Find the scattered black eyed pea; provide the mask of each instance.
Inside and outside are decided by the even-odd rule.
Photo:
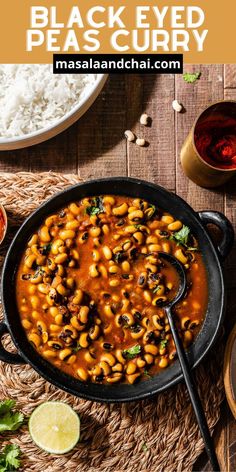
[[[151,273],[155,274],[157,271],[157,266],[153,264],[148,263],[146,264],[145,265],[145,269],[149,270]]]
[[[160,347],[159,352],[159,353],[162,357],[166,352],[166,347]]]
[[[149,318],[148,317],[144,317],[141,321],[142,326],[145,328],[147,328],[150,322]]]
[[[28,336],[28,340],[36,347],[34,348],[39,348],[40,344],[41,346],[42,341],[41,337],[38,334],[34,333],[30,333]]]
[[[83,291],[81,289],[77,289],[75,292],[75,296],[72,301],[74,303],[72,304],[80,305],[82,301],[83,297]]]
[[[89,336],[91,340],[96,340],[98,337],[100,333],[100,329],[98,325],[96,325],[92,326],[89,330]]]
[[[83,348],[87,348],[89,344],[88,335],[88,333],[86,332],[84,332],[80,334],[79,341],[79,345]]]
[[[158,296],[154,297],[154,299],[152,301],[152,305],[155,306],[163,306],[163,304],[167,301],[167,297],[162,295],[163,296]]]
[[[68,295],[68,291],[64,285],[63,284],[59,284],[56,288],[57,292],[62,296],[66,296]]]
[[[141,249],[141,253],[143,254],[147,254],[148,253],[148,249],[146,247],[142,247]]]
[[[152,297],[150,291],[146,290],[144,290],[143,295],[144,298],[146,302],[151,303],[152,301]]]
[[[47,219],[46,217],[45,224],[48,228],[49,228],[54,225],[54,224],[57,219],[57,215],[50,215]]]
[[[109,226],[106,224],[105,223],[102,227],[102,230],[104,235],[108,235],[110,231]]]
[[[136,243],[137,242],[140,246],[143,243],[144,237],[143,233],[139,231],[137,233],[136,231],[133,235],[133,237]]]
[[[96,376],[100,376],[102,373],[102,369],[100,365],[95,365],[91,370],[92,375]]]
[[[126,273],[129,273],[131,268],[130,263],[127,261],[123,261],[121,264],[122,271]]]
[[[55,358],[57,357],[57,353],[55,351],[47,349],[48,350],[43,351],[43,357],[47,358],[45,359]]]
[[[42,274],[40,272],[36,272],[36,276],[35,274],[32,278],[31,276],[30,282],[33,284],[38,284],[42,282],[43,278]],[[33,289],[32,292],[34,293],[36,292],[33,292]]]
[[[53,255],[57,255],[59,252],[59,248],[64,246],[64,241],[61,239],[55,239],[57,240],[53,241],[51,248],[51,251]]]
[[[108,362],[107,364],[107,361],[102,360],[100,363],[101,368],[105,376],[109,375],[111,371],[111,367],[110,366]]]
[[[28,268],[32,268],[33,265],[36,260],[36,255],[34,254],[30,254],[32,255],[27,256],[25,260],[25,266]]]
[[[196,328],[199,324],[199,320],[194,320],[192,321],[191,321],[189,325],[189,329],[191,329],[191,330]]]
[[[125,251],[129,250],[132,244],[131,240],[127,240],[123,243],[123,247],[122,246],[121,251],[122,249],[123,248],[124,252]]]
[[[177,249],[174,254],[177,259],[183,264],[186,264],[188,261],[187,255],[186,257],[182,249],[180,248],[181,249]]]
[[[45,263],[46,259],[46,257],[41,255],[42,256],[38,256],[36,259],[36,264],[37,266],[41,266]]]
[[[131,375],[127,375],[126,377],[129,383],[132,384],[141,376],[141,373],[135,373]]]
[[[158,353],[158,347],[153,344],[146,344],[144,348],[145,353],[152,354],[154,356],[156,356]]]
[[[93,227],[89,230],[89,234],[93,237],[98,237],[101,233],[101,228],[95,226]]]
[[[87,349],[84,353],[84,358],[87,363],[90,364],[94,362],[94,358],[88,350]]]
[[[80,380],[87,382],[85,381],[87,381],[89,376],[88,377],[88,372],[83,368],[81,367],[77,369],[77,374]]]
[[[119,207],[114,207],[112,211],[113,215],[118,216],[125,216],[123,215],[127,214],[128,210],[128,206],[126,202],[124,202],[124,203],[118,206]]]
[[[98,268],[99,272],[103,278],[107,278],[108,277],[108,273],[106,268],[103,264],[99,264]]]
[[[59,236],[64,242],[67,239],[72,239],[72,241],[75,237],[75,233],[76,234],[74,230],[64,229],[66,230],[61,230],[59,234]]]
[[[79,260],[79,253],[76,249],[72,249],[70,252],[71,256],[77,261]]]
[[[122,322],[124,322],[129,326],[135,325],[133,324],[135,323],[134,316],[130,313],[125,313],[121,315]]]
[[[181,329],[184,330],[188,329],[190,322],[191,321],[189,317],[185,316],[186,317],[181,318],[181,323],[180,321],[181,327]]]
[[[91,266],[90,264],[89,271],[89,275],[93,278],[99,277],[100,273],[99,275],[98,269],[96,264],[92,264]]]
[[[146,244],[157,244],[158,242],[158,238],[156,236],[150,235],[146,238]]]
[[[120,285],[120,283],[119,279],[113,279],[109,281],[109,285],[112,287],[116,287]]]
[[[105,315],[109,318],[113,319],[114,318],[114,314],[112,310],[110,305],[104,305],[103,312],[104,310]],[[118,316],[120,316],[119,314]]]
[[[36,234],[34,234],[30,239],[28,242],[28,247],[32,247],[30,246],[37,244],[38,240],[38,235]]]
[[[38,291],[43,294],[47,294],[49,291],[49,286],[45,285],[47,284],[40,283],[39,285],[38,283]]]
[[[135,339],[136,340],[141,338],[141,336],[142,338],[145,332],[145,329],[142,327],[140,327],[140,329],[136,331],[137,330],[132,331],[131,334],[132,339]]]
[[[120,270],[118,266],[117,265],[114,265],[110,266],[108,270],[109,272],[109,273],[113,274],[117,274]]]
[[[70,221],[66,223],[65,228],[65,229],[76,230],[79,226],[80,224],[78,220],[72,220],[74,221]]]
[[[70,277],[69,276],[66,280],[66,285],[69,289],[73,289],[75,285],[75,281],[74,278]]]
[[[122,377],[123,374],[118,372],[115,372],[109,376],[107,376],[106,381],[109,383],[115,383],[120,381]]]
[[[162,357],[159,362],[158,364],[160,368],[166,368],[168,366],[169,362],[167,358],[166,357]]]
[[[117,361],[123,365],[127,362],[126,361],[123,356],[122,351],[121,349],[117,349],[115,352],[116,359],[119,360]]]
[[[152,252],[156,252],[161,251],[162,248],[161,247],[159,244],[150,244],[148,247],[149,251]]]
[[[63,315],[61,314],[57,314],[55,317],[55,323],[60,326],[64,325],[63,324]]]
[[[145,355],[144,353],[144,358],[147,364],[149,365],[153,364],[154,360],[154,358],[152,354],[148,353],[146,353]]]
[[[116,315],[114,320],[116,328],[117,327],[122,327],[122,318],[120,314]],[[114,315],[113,316],[114,318]]]
[[[76,355],[72,355],[68,358],[67,363],[69,365],[73,365],[75,363],[76,359]]]
[[[172,216],[168,215],[164,215],[161,217],[161,221],[162,221],[167,224],[169,225],[170,224],[174,222],[174,218]]]
[[[88,322],[89,308],[88,306],[83,306],[80,308],[79,315],[79,319],[81,323],[86,324]]]
[[[128,219],[132,221],[137,222],[143,219],[144,215],[142,210],[136,210],[128,214]]]
[[[136,364],[132,361],[129,361],[127,365],[126,370],[127,375],[134,374],[137,368]]]
[[[78,216],[80,212],[80,208],[75,204],[77,203],[72,203],[69,205],[69,209],[71,213],[75,216]]]
[[[183,225],[181,221],[177,220],[173,222],[169,224],[168,223],[167,229],[171,231],[177,231],[181,229]]]
[[[112,258],[112,253],[111,249],[107,246],[104,246],[102,250],[104,255],[107,260],[111,260]]]
[[[100,259],[100,255],[98,250],[96,249],[95,248],[92,252],[92,257],[95,262],[98,262]]]
[[[28,330],[28,329],[32,328],[32,322],[26,319],[23,319],[22,321],[22,325],[24,329]]]
[[[85,327],[80,325],[82,324],[80,324],[76,315],[75,315],[71,317],[70,322],[72,326],[76,329],[78,330],[76,331],[82,331],[84,328]]]
[[[190,344],[193,338],[193,335],[191,331],[188,330],[183,333],[184,341],[185,345],[186,345]]]
[[[43,226],[43,228],[42,226],[39,232],[41,234],[39,234],[41,241],[45,242],[46,243],[51,241],[51,237],[49,233],[48,227],[47,226]]]
[[[28,293],[32,295],[36,293],[37,288],[36,285],[30,285],[28,289]]]
[[[105,353],[101,355],[101,361],[104,361],[108,363],[109,365],[109,366],[113,367],[115,365],[116,361],[115,357],[110,353]]]
[[[138,358],[137,361],[137,367],[142,368],[146,365],[146,361],[144,359]]]
[[[55,258],[54,260],[56,264],[63,264],[68,258],[67,254],[65,253],[60,253],[62,254],[58,254]]]
[[[115,372],[122,372],[123,370],[123,365],[120,363],[115,364],[112,368],[112,371]]]
[[[59,333],[61,331],[61,327],[60,326],[53,323],[51,323],[49,327],[50,331],[50,332],[55,333]]]
[[[38,296],[34,295],[30,297],[30,300],[32,308],[35,309],[39,306],[39,300]]]

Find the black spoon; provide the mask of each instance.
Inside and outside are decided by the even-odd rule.
[[[165,260],[171,264],[179,275],[179,289],[177,294],[172,300],[167,302],[163,307],[167,316],[181,367],[191,401],[199,427],[205,446],[206,451],[214,472],[219,472],[220,468],[213,443],[208,426],[203,408],[191,370],[188,361],[184,348],[172,315],[172,307],[181,300],[186,291],[187,283],[185,271],[181,263],[173,256],[167,253],[159,252],[159,257]]]

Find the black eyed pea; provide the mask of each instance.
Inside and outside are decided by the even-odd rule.
[[[146,344],[144,348],[145,353],[152,354],[154,356],[156,356],[158,353],[158,347],[153,344]]]
[[[158,330],[162,331],[164,328],[164,324],[161,318],[157,315],[153,315],[152,318],[152,322],[155,328]]]
[[[106,381],[109,383],[115,383],[120,381],[123,375],[122,373],[116,372],[112,374],[106,378]]]
[[[67,254],[63,252],[63,253],[57,255],[54,260],[56,264],[63,264],[68,259],[68,255]]]
[[[109,228],[110,227],[106,224],[105,223],[102,227],[103,234],[108,235],[110,231]]]
[[[145,268],[151,272],[152,273],[156,273],[157,271],[157,266],[153,264],[147,263],[146,265],[145,263]]]
[[[57,239],[54,241],[53,242],[51,247],[51,251],[53,255],[57,255],[59,253],[59,249],[60,247],[64,247],[64,241],[61,239]]]
[[[118,266],[116,265],[111,265],[108,270],[109,272],[109,273],[113,274],[117,274],[120,270]]]
[[[83,297],[83,291],[81,289],[77,289],[75,292],[75,297],[73,297],[73,301],[72,299],[73,304],[78,305],[80,305],[82,301]]]
[[[114,207],[112,211],[113,215],[118,216],[125,216],[123,215],[127,214],[128,210],[128,206],[126,202],[124,202],[124,203],[118,206],[119,207]]]
[[[74,230],[64,229],[66,230],[61,230],[59,234],[59,236],[64,242],[67,239],[72,239],[72,241],[75,237],[75,233],[76,234]]]
[[[56,341],[54,340],[50,340],[52,341],[48,341],[48,346],[54,349],[55,350],[61,350],[63,347],[63,345],[61,341],[57,340]]]
[[[100,333],[100,329],[98,325],[95,325],[91,327],[89,331],[89,336],[91,340],[96,340],[98,337]]]
[[[102,373],[102,369],[100,365],[95,365],[91,370],[91,374],[95,376],[100,376]]]
[[[77,374],[80,380],[87,382],[85,381],[87,381],[89,376],[88,377],[88,372],[83,368],[81,367],[77,369]]]
[[[57,219],[57,215],[53,215],[49,216],[47,219],[46,217],[45,224],[49,229],[52,226]]]
[[[168,215],[164,215],[161,217],[161,221],[162,221],[167,224],[169,225],[170,224],[174,222],[174,218],[172,216]]]
[[[189,326],[190,322],[191,321],[189,317],[185,317],[181,318],[181,323],[180,321],[181,327],[182,330],[187,330]]]
[[[158,242],[158,238],[156,236],[150,235],[146,238],[146,244],[157,244]]]
[[[42,274],[38,271],[36,271],[36,272],[33,276],[32,278],[31,276],[30,282],[33,284],[38,284],[42,282],[43,278]]]
[[[99,264],[98,268],[99,272],[102,276],[103,278],[107,278],[108,276],[107,270],[105,266],[103,264]]]
[[[75,285],[75,281],[72,277],[68,277],[66,280],[66,285],[69,289],[73,289]]]
[[[132,384],[141,376],[141,373],[133,373],[135,374],[127,375],[126,377],[129,383]]]
[[[89,308],[88,306],[83,306],[80,308],[79,315],[79,319],[82,324],[86,324],[88,322]]]
[[[92,257],[95,262],[98,262],[100,259],[100,255],[98,250],[96,249],[94,249],[92,253]]]
[[[89,230],[89,234],[93,237],[98,237],[101,233],[101,228],[95,226],[93,227]]]
[[[121,315],[122,322],[123,322],[129,326],[130,326],[134,325],[135,321],[133,315],[130,313],[125,313]]]
[[[120,285],[120,281],[119,279],[115,279],[115,278],[109,281],[109,286],[114,287],[116,287]]]
[[[173,222],[169,224],[168,223],[167,229],[171,231],[177,231],[181,229],[183,225],[181,221],[177,220]]]
[[[27,256],[24,263],[26,264],[24,265],[28,268],[32,268],[33,265],[36,260],[36,257],[38,257],[34,254],[30,254],[32,255]]]
[[[107,246],[104,246],[102,250],[104,255],[107,260],[111,260],[112,258],[112,253],[111,249]]]
[[[90,364],[94,362],[94,359],[91,354],[87,349],[84,354],[84,358],[87,363]]]
[[[88,333],[86,332],[84,332],[80,334],[79,341],[79,345],[83,348],[87,348],[89,346]]]
[[[48,359],[52,358],[56,358],[57,357],[57,353],[55,351],[51,350],[47,349],[49,350],[42,351],[44,352],[42,353],[44,358]]]
[[[23,319],[22,321],[22,325],[24,329],[28,330],[28,329],[32,328],[32,322],[26,319]]]
[[[119,363],[123,364],[121,365],[125,364],[126,361],[123,356],[122,351],[123,350],[117,349],[115,353],[115,355]]]
[[[135,210],[128,214],[128,219],[132,221],[137,222],[143,219],[144,216],[143,211],[139,210]]]
[[[184,342],[186,346],[190,344],[193,338],[193,335],[191,331],[188,330],[184,332],[184,334],[183,332]]]
[[[131,268],[130,265],[131,264],[127,261],[123,261],[121,265],[122,271],[126,273],[129,273]]]
[[[49,286],[45,285],[47,284],[40,283],[39,285],[38,283],[38,290],[40,293],[47,294],[49,291]]]
[[[38,334],[34,333],[30,333],[28,336],[28,340],[36,347],[34,348],[39,348],[39,347],[41,344],[42,340],[41,338]]]
[[[180,248],[181,249],[177,249],[174,254],[177,259],[183,264],[186,264],[188,261],[187,255],[186,257],[182,249]]]
[[[104,305],[103,310],[105,314],[108,318],[112,318],[112,319],[114,318],[114,314],[112,310],[110,305]],[[121,325],[119,324],[119,320],[118,323],[120,327]]]
[[[137,361],[137,367],[142,368],[146,365],[146,361],[144,359],[138,358]]]
[[[154,358],[152,354],[148,353],[146,353],[145,355],[144,353],[144,358],[147,364],[149,365],[153,364],[154,360]]]
[[[77,203],[72,203],[69,205],[69,209],[71,213],[75,216],[78,216],[80,212],[80,208],[75,204]]]
[[[91,266],[90,264],[89,271],[89,275],[93,278],[99,277],[100,273],[99,275],[98,269],[96,264],[92,264]]]
[[[123,365],[120,363],[115,364],[112,368],[112,371],[115,372],[122,372],[123,370]]]
[[[63,324],[63,315],[61,314],[57,314],[55,317],[55,323],[60,326],[64,325]]]
[[[101,368],[105,376],[109,375],[111,371],[111,367],[110,366],[107,362],[102,360],[100,363]]]
[[[141,339],[139,338],[143,337],[144,333],[145,333],[145,329],[143,327],[139,327],[139,329],[137,330],[132,331],[131,333],[131,337],[136,340],[137,339]]]
[[[126,366],[126,371],[127,375],[134,374],[137,368],[136,364],[132,361],[129,361],[127,367]]]
[[[42,226],[40,229],[39,233],[41,241],[46,242],[44,243],[49,242],[51,241],[51,237],[49,233],[48,227],[46,226]]]
[[[142,232],[138,231],[138,232],[133,233],[133,237],[136,242],[140,245],[143,243],[144,237]]]
[[[150,291],[146,290],[144,290],[143,295],[144,298],[146,302],[151,303],[152,301],[152,297]]]
[[[84,325],[82,325],[80,324],[76,315],[75,314],[72,318],[71,316],[70,322],[73,327],[78,331],[82,331],[84,329]]]
[[[167,358],[166,357],[162,357],[159,362],[158,364],[160,368],[166,368],[168,366],[169,362]]]
[[[155,297],[152,301],[152,305],[155,306],[164,306],[162,305],[166,302],[167,298],[166,296],[159,296]]]
[[[66,223],[65,228],[66,229],[72,230],[76,230],[80,225],[79,221],[77,220],[72,220],[74,221],[70,221]]]
[[[68,291],[64,285],[63,284],[59,284],[56,288],[57,292],[62,296],[67,296],[69,292]]]
[[[76,329],[70,324],[66,325],[65,325],[63,329],[66,334],[72,338],[70,339],[76,339],[78,338],[78,334]]]
[[[59,358],[60,360],[64,360],[72,354],[72,350],[70,348],[66,348],[62,350],[61,350],[59,354]]]
[[[150,244],[148,247],[149,251],[152,252],[156,252],[161,251],[162,248],[161,247],[159,244]]]
[[[106,362],[112,367],[115,365],[116,361],[115,357],[110,353],[105,353],[101,355],[101,361],[105,361]]]
[[[34,234],[30,239],[28,243],[28,247],[30,247],[36,244],[37,244],[38,240],[38,235],[36,234]]]
[[[38,296],[34,295],[33,294],[30,298],[31,305],[33,309],[36,309],[39,305],[39,300]]]
[[[71,355],[67,361],[68,366],[69,365],[73,365],[75,363],[76,359],[76,355]]]

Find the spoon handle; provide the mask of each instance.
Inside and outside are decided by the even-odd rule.
[[[183,345],[179,335],[172,316],[171,307],[167,307],[165,308],[171,330],[179,360],[187,388],[199,427],[205,446],[206,451],[214,472],[219,472],[220,468],[213,443],[208,426],[203,408],[192,373],[190,369]]]

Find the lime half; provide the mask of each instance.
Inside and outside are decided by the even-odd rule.
[[[70,406],[63,402],[52,401],[43,403],[34,410],[29,419],[29,431],[32,438],[36,445],[47,452],[57,454],[63,454],[70,451],[75,446],[79,440],[80,434],[80,421],[79,417],[76,413]]]

